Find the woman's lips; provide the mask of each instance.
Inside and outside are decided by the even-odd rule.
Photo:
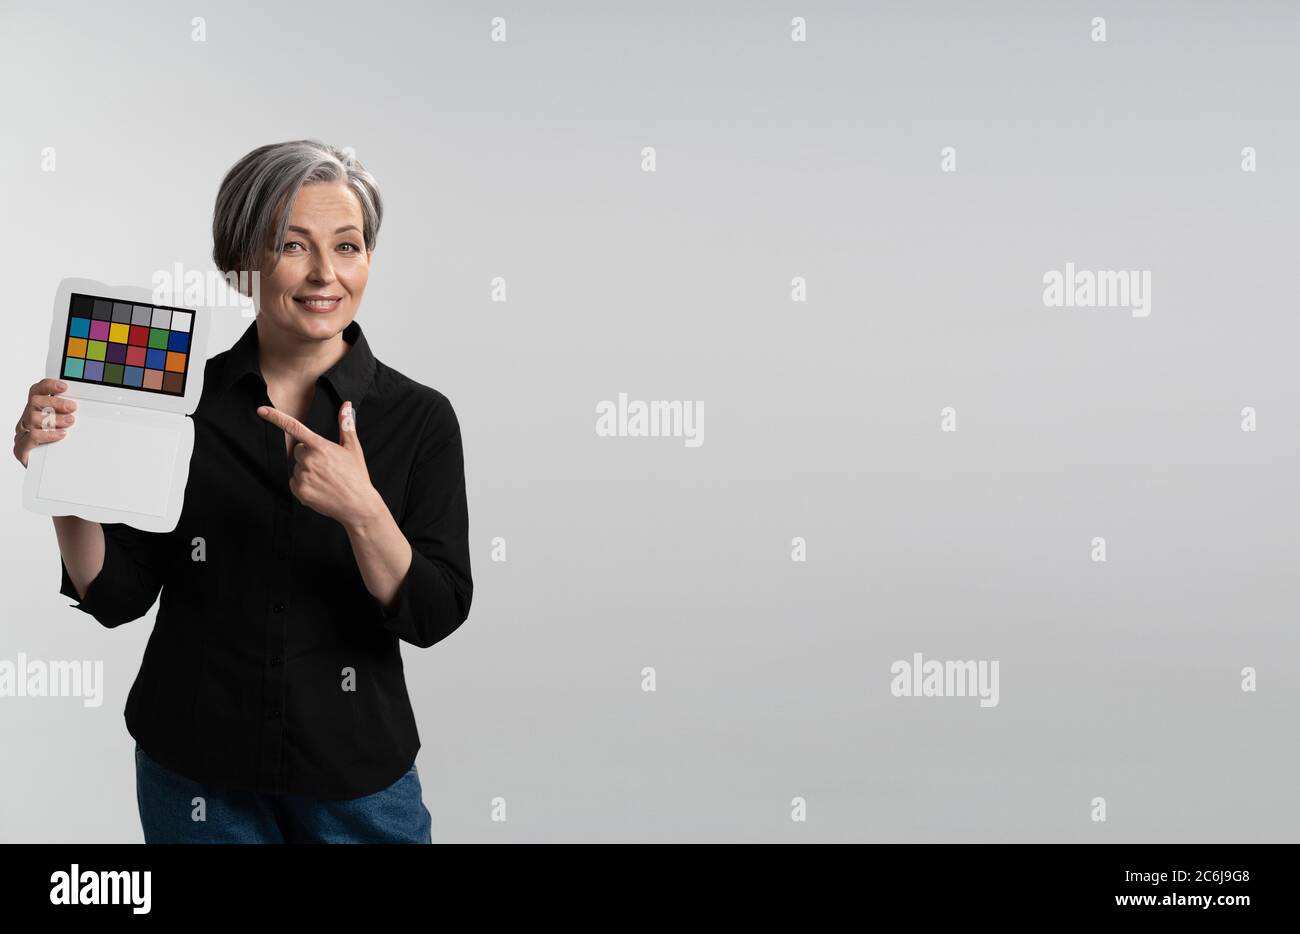
[[[326,301],[311,299],[294,298],[294,301],[306,310],[313,313],[323,314],[331,312],[337,309],[341,303],[342,299],[338,298]]]

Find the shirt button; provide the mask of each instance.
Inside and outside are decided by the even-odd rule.
[[[273,667],[277,667],[281,665],[282,661],[281,656],[274,656],[270,659],[270,663]]]
[[[267,719],[271,720],[275,720],[280,718],[280,714],[281,712],[279,708],[271,708],[267,713]]]
[[[276,602],[273,607],[273,612],[278,614],[283,612],[285,608],[285,604],[282,602]]]

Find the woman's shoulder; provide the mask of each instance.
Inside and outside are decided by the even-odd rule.
[[[458,422],[451,400],[442,392],[376,359],[374,376],[369,396],[389,408],[403,411],[408,419],[416,417],[425,425],[425,434],[440,434],[450,429],[458,428]]]

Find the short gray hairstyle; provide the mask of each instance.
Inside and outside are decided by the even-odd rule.
[[[375,178],[348,152],[316,140],[299,140],[261,146],[241,158],[229,171],[220,185],[213,216],[213,259],[221,272],[258,270],[265,251],[270,248],[276,255],[271,264],[274,269],[299,189],[306,183],[344,183],[354,192],[360,202],[363,218],[363,239],[368,252],[374,249],[383,213],[382,199]]]

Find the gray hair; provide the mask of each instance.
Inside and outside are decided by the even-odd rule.
[[[213,259],[221,272],[258,270],[266,249],[276,252],[270,267],[274,269],[300,186],[313,183],[345,183],[360,201],[363,218],[363,237],[367,251],[373,251],[384,209],[375,178],[348,151],[314,140],[300,140],[260,146],[241,158],[227,173],[218,192],[213,218]]]

